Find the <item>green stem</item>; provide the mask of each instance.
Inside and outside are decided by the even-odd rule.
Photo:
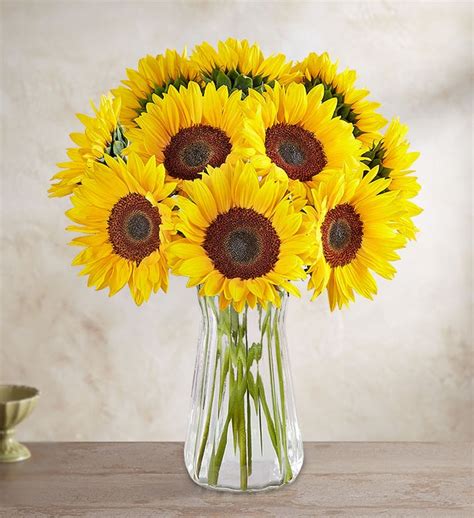
[[[224,352],[223,359],[221,359],[221,368],[219,385],[218,406],[218,416],[220,416],[220,413],[224,394],[224,390],[226,378],[229,370],[230,356],[230,351],[229,347],[226,347]],[[222,338],[222,331],[218,331],[218,339],[221,344]]]
[[[210,399],[209,399],[207,416],[206,420],[205,427],[203,434],[198,458],[196,471],[197,473],[197,477],[199,477],[201,469],[204,454],[207,444],[209,433],[214,397],[218,364],[219,356],[219,349],[216,354],[215,364],[214,369],[213,376],[213,380]]]
[[[210,464],[210,467],[208,475],[208,483],[211,485],[217,485],[219,473],[221,465],[227,442],[227,438],[228,430],[232,415],[229,409],[229,411],[223,429],[219,442],[218,447],[216,454],[214,458],[214,462]]]
[[[275,425],[276,445],[277,446],[276,451],[280,467],[282,470],[281,447],[281,441],[280,437],[281,429],[281,424],[276,394],[276,389],[273,362],[272,339],[271,310],[271,305],[268,314],[269,317],[266,330],[267,334],[267,341],[269,365],[271,394],[272,399],[273,415]]]
[[[257,385],[257,405],[258,411],[259,429],[260,451],[260,452],[263,457],[263,439],[262,420],[261,410],[260,399],[261,401],[260,389],[259,385]],[[257,377],[260,377],[259,366],[259,362],[257,362]]]
[[[247,413],[247,464],[248,476],[250,476],[252,472],[252,436],[251,417],[251,413],[250,392],[247,385],[246,395]],[[250,370],[250,366],[248,363],[248,355],[249,351],[248,342],[248,308],[246,305],[245,309],[243,323],[245,332],[244,337],[245,335],[246,366],[247,374],[246,378],[248,381],[248,371]]]
[[[205,314],[204,335],[205,343],[204,360],[206,363],[208,358],[209,344],[209,318],[206,299],[203,297],[199,297],[199,303],[201,307],[203,314]],[[200,407],[204,405],[204,401],[203,400],[205,391],[206,379],[206,373],[204,370],[203,377],[201,382],[200,391]],[[199,412],[199,419],[198,423],[197,430],[201,429],[202,418],[202,414],[203,413]],[[197,452],[198,443],[196,440],[194,456]],[[199,472],[197,472],[197,476],[199,476]]]
[[[229,392],[229,399],[228,412],[220,438],[216,454],[214,458],[214,462],[210,464],[210,469],[208,473],[208,481],[210,485],[217,485],[219,473],[225,451],[227,444],[227,439],[229,426],[234,417],[234,408],[243,398],[245,387],[241,387],[236,383],[233,385],[234,389]]]
[[[283,445],[285,460],[285,472],[284,479],[285,483],[292,479],[293,477],[292,471],[288,456],[287,437],[286,414],[285,392],[280,343],[278,324],[278,316],[275,312],[274,323],[275,352],[279,382],[279,386],[282,421],[282,433]]]
[[[214,310],[218,323],[218,348],[214,367],[211,394],[197,464],[198,476],[209,439],[209,432],[213,408],[212,404],[216,390],[218,368],[220,375],[217,415],[220,422],[221,406],[227,386],[228,394],[227,414],[218,440],[212,439],[212,450],[208,473],[208,484],[218,485],[219,474],[228,443],[229,428],[232,424],[233,441],[235,454],[239,449],[240,479],[240,488],[245,491],[248,487],[248,479],[252,473],[252,455],[251,404],[254,399],[258,416],[260,435],[260,449],[263,456],[262,412],[266,420],[268,434],[278,459],[280,468],[283,472],[284,483],[293,478],[288,451],[285,391],[285,383],[282,362],[280,337],[278,323],[278,310],[270,304],[264,313],[259,306],[260,343],[249,348],[248,333],[248,310],[247,306],[241,316],[231,307],[218,313]],[[264,345],[264,339],[267,343],[271,398],[271,412],[265,396],[265,388],[260,372],[261,349]],[[251,367],[256,359],[256,383],[253,378]],[[209,330],[206,330],[206,357],[209,345]],[[227,342],[222,351],[222,337],[227,338]]]
[[[232,306],[229,306],[230,320],[230,331],[229,342],[231,349],[231,358],[233,355],[236,368],[236,378],[233,378],[233,369],[231,364],[230,366],[231,378],[235,380],[235,384],[231,385],[230,392],[238,392],[238,390],[241,385],[241,378],[239,364],[239,315]],[[239,444],[239,417],[240,419],[238,400],[236,400],[233,409],[232,422],[234,453],[235,455]]]
[[[208,404],[208,408],[204,431],[202,436],[196,469],[197,477],[199,477],[201,469],[203,457],[206,449],[209,433],[211,419],[214,400],[218,364],[221,352],[221,333],[219,327],[219,323],[217,309],[216,309],[212,298],[203,298],[203,302],[206,307],[206,316],[209,320],[208,305],[210,305],[218,326],[218,334],[217,347],[213,377],[211,395]]]
[[[258,373],[257,380],[257,386],[260,394],[259,399],[262,405],[262,408],[267,421],[268,432],[273,446],[278,456],[278,448],[275,430],[275,427],[266,399],[263,383],[261,376]]]
[[[246,382],[244,378],[241,381],[243,389],[242,392],[242,398],[239,402],[239,439],[240,461],[240,483],[242,491],[247,489],[247,481],[248,477],[247,464],[246,436],[245,413],[244,407],[245,405],[245,400],[244,398],[245,392],[248,392],[246,388]]]
[[[257,383],[257,405],[258,411],[259,429],[260,451],[263,457],[263,439],[262,420],[260,400],[260,388]],[[263,339],[262,322],[261,318],[262,314],[262,309],[260,305],[258,305],[258,326],[261,332],[260,337],[260,344],[263,348]],[[257,359],[257,380],[260,375],[260,359]]]

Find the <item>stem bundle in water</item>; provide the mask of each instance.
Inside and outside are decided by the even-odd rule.
[[[198,356],[193,393],[193,403],[185,452],[187,466],[193,479],[200,484],[239,490],[255,490],[290,482],[299,471],[303,458],[302,445],[295,413],[288,362],[286,355],[282,318],[285,310],[269,304],[265,309],[259,306],[253,311],[247,307],[239,314],[231,307],[221,310],[215,297],[202,298],[203,322],[201,350]],[[259,444],[258,448],[252,447],[256,440]],[[272,399],[269,406],[267,396]]]

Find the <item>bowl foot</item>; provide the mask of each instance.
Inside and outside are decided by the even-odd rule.
[[[0,446],[0,463],[10,463],[17,462],[29,459],[32,456],[28,448],[20,443],[14,440],[10,440],[5,448]]]

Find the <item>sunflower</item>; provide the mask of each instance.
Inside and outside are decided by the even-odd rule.
[[[200,70],[200,77],[204,83],[214,82],[218,87],[225,85],[231,90],[241,90],[245,96],[252,89],[263,92],[265,85],[273,86],[275,81],[285,84],[289,83],[297,76],[298,72],[291,72],[292,65],[286,59],[285,54],[278,54],[266,58],[257,44],[250,45],[247,40],[237,40],[229,37],[226,41],[219,41],[216,49],[206,42],[196,46],[191,56],[191,60]]]
[[[307,191],[307,184],[318,175],[329,169],[341,168],[345,162],[359,163],[361,143],[353,137],[351,125],[333,116],[337,101],[333,99],[323,102],[324,87],[320,85],[307,92],[302,84],[292,84],[283,89],[277,83],[273,89],[267,88],[263,95],[251,92],[246,101],[248,116],[244,121],[243,138],[240,152],[252,161],[264,175],[270,164],[274,164],[283,176],[288,176],[291,190]]]
[[[74,239],[70,244],[85,247],[73,261],[73,265],[84,265],[81,275],[89,275],[88,284],[99,290],[108,287],[111,296],[128,284],[133,298],[138,305],[149,298],[151,291],[168,290],[168,272],[166,249],[174,229],[172,218],[171,202],[167,197],[175,189],[176,183],[165,183],[165,172],[162,165],[157,166],[153,156],[145,165],[138,156],[131,154],[126,164],[122,159],[105,158],[105,164],[98,164],[91,175],[83,180],[82,185],[76,189],[71,198],[73,206],[66,214],[77,225],[69,226],[68,230],[85,234]]]
[[[333,116],[339,116],[343,120],[352,124],[354,136],[364,143],[367,148],[378,135],[377,131],[386,124],[386,119],[375,111],[381,104],[366,100],[369,94],[368,90],[359,89],[355,88],[356,74],[355,70],[346,70],[337,74],[337,63],[332,63],[327,53],[320,54],[310,53],[303,61],[294,65],[293,72],[298,72],[300,75],[297,81],[302,81],[308,91],[321,84],[324,89],[323,101],[336,98],[337,104]]]
[[[187,196],[179,196],[177,203],[180,209],[176,228],[184,237],[176,240],[170,246],[170,262],[173,273],[189,277],[188,286],[201,285],[200,292],[202,296],[219,296],[221,309],[231,304],[239,312],[247,304],[253,308],[258,303],[264,306],[269,302],[276,305],[280,304],[279,287],[299,296],[298,290],[290,281],[306,278],[304,266],[311,261],[311,254],[314,250],[314,220],[303,211],[296,211],[287,195],[287,184],[270,175],[260,182],[254,167],[249,163],[239,161],[235,164],[210,169],[200,179],[193,182],[186,182],[184,186]]]
[[[148,55],[138,61],[138,70],[127,69],[128,79],[121,81],[124,85],[112,90],[112,93],[123,101],[120,116],[123,123],[128,129],[135,127],[137,117],[146,111],[146,105],[152,101],[153,95],[163,96],[171,85],[179,89],[181,85],[186,85],[197,77],[197,71],[193,65],[187,58],[185,51],[181,54],[174,50],[168,50],[162,55],[152,56]]]
[[[232,160],[236,157],[236,145],[240,137],[242,122],[242,103],[239,92],[235,92],[229,96],[228,89],[224,86],[217,90],[214,84],[207,85],[203,93],[197,83],[192,82],[186,87],[181,87],[179,91],[172,86],[162,99],[154,95],[154,102],[148,104],[147,109],[137,120],[138,128],[129,131],[129,137],[133,143],[130,149],[144,158],[155,156],[158,163],[163,163],[170,180],[177,181],[179,185],[185,180],[193,180],[199,177],[208,165],[215,167]]]
[[[85,127],[85,131],[81,133],[74,133],[70,134],[71,139],[78,147],[68,149],[67,154],[71,161],[57,164],[63,170],[54,175],[50,181],[58,181],[50,187],[49,192],[50,197],[59,197],[71,194],[77,186],[92,169],[96,163],[104,162],[104,156],[119,157],[128,143],[118,119],[120,108],[120,100],[113,99],[109,96],[102,96],[98,109],[91,103],[93,109],[95,113],[95,118],[82,114],[76,114]]]
[[[320,178],[316,189],[312,190],[311,200],[314,206],[305,209],[317,219],[317,258],[308,271],[310,277],[308,288],[314,290],[313,300],[327,287],[331,311],[337,306],[340,308],[354,300],[354,291],[369,299],[377,292],[376,283],[370,270],[385,278],[390,279],[395,275],[395,269],[389,262],[399,259],[396,250],[403,247],[407,240],[394,229],[391,221],[399,216],[400,206],[397,193],[386,191],[391,180],[375,179],[379,167],[372,168],[364,177],[362,167],[352,171],[345,167],[341,174],[327,174]]]
[[[362,160],[369,169],[379,165],[377,177],[391,179],[388,189],[392,191],[398,191],[404,211],[397,221],[397,229],[409,239],[414,239],[418,230],[411,219],[423,210],[410,200],[416,196],[421,189],[416,177],[410,174],[414,171],[409,169],[419,156],[418,152],[409,152],[409,143],[405,138],[408,130],[407,126],[400,123],[398,119],[393,119],[384,136],[376,141],[369,150],[364,153]]]

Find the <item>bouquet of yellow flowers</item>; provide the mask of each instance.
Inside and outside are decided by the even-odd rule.
[[[75,146],[68,150],[69,161],[62,163],[50,189],[50,196],[70,196],[72,207],[66,213],[73,223],[68,230],[81,234],[70,243],[83,248],[72,263],[83,267],[89,286],[115,293],[127,285],[137,305],[148,300],[152,292],[167,291],[169,272],[189,278],[188,286],[196,286],[204,316],[194,382],[191,414],[185,453],[189,475],[199,484],[243,490],[275,486],[293,480],[301,468],[303,453],[293,402],[282,321],[287,294],[300,295],[294,282],[306,279],[313,298],[327,291],[331,311],[354,300],[356,293],[371,299],[377,290],[373,272],[389,280],[396,274],[392,262],[399,258],[397,251],[415,238],[417,230],[412,220],[421,210],[412,200],[421,188],[410,168],[419,154],[410,150],[406,139],[407,127],[395,119],[381,132],[387,121],[376,111],[379,105],[367,99],[369,91],[357,88],[354,70],[339,71],[327,54],[309,54],[302,62],[291,63],[281,54],[265,57],[258,46],[229,38],[215,48],[206,43],[196,46],[190,57],[170,50],[161,55],[143,57],[119,87],[102,97],[92,116],[78,115],[85,132],[70,134]],[[228,435],[233,436],[234,449],[228,448]]]

